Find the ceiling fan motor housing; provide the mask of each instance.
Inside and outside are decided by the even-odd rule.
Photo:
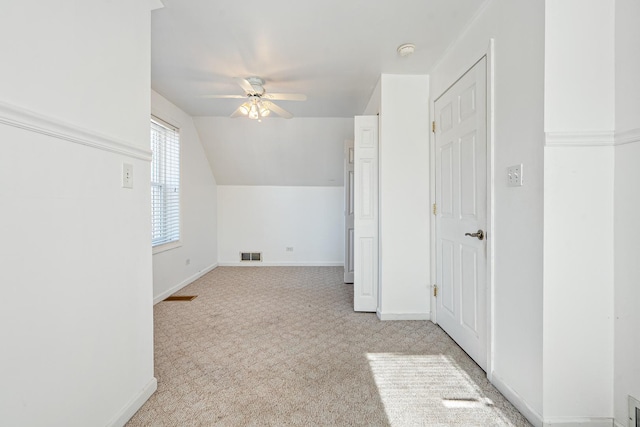
[[[264,94],[264,81],[262,78],[256,77],[249,77],[246,79],[252,87],[254,91],[255,94],[260,95]]]

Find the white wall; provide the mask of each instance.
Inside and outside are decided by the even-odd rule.
[[[640,72],[640,59],[637,54],[640,41],[640,27],[635,25],[640,14],[640,4],[633,0],[616,0],[615,21],[615,111],[616,131],[621,132],[638,129],[640,120],[640,97],[640,80],[638,76]]]
[[[316,186],[342,186],[344,178],[343,164],[344,140],[353,139],[354,118],[313,118],[309,117],[286,119],[272,117],[259,122],[245,118],[211,117],[195,117],[194,121],[218,185]]]
[[[594,131],[611,130],[613,125],[615,92],[614,83],[614,34],[613,30],[614,16],[614,9],[611,1],[603,0],[555,0],[546,2],[545,43],[545,131],[573,131],[577,129]]]
[[[0,169],[2,208],[0,212],[0,281],[3,293],[0,303],[0,378],[0,417],[3,425],[38,426],[122,425],[157,387],[153,372],[152,290],[149,203],[149,11],[147,2],[120,0],[102,2],[22,0],[6,3],[0,16],[0,50],[3,54],[0,78]],[[122,162],[132,163],[134,170],[134,189],[121,188]]]
[[[640,181],[640,170],[636,162],[640,157],[640,136],[634,142],[616,147],[615,198],[615,346],[614,390],[615,418],[621,425],[626,425],[628,394],[640,401],[640,312],[637,305],[640,300],[640,287],[637,282],[640,275],[640,248],[638,244],[640,240],[640,230],[637,225],[638,212],[640,211],[640,196],[637,185]]]
[[[380,305],[378,314],[381,319],[428,319],[430,315],[430,260],[429,227],[430,222],[429,149],[429,78],[425,75],[397,75],[383,74],[381,78],[380,97],[379,194],[380,226]]]
[[[542,238],[543,216],[543,158],[544,4],[540,2],[515,2],[507,0],[493,0],[488,2],[472,24],[450,48],[431,74],[431,100],[436,99],[487,51],[491,38],[495,39],[493,95],[494,106],[493,121],[493,164],[495,181],[493,198],[494,230],[492,243],[494,247],[493,322],[493,354],[491,380],[532,421],[539,423],[542,413]],[[524,164],[524,186],[513,188],[506,185],[506,167],[520,163]]]
[[[344,265],[344,200],[343,187],[330,187],[224,186],[218,185],[218,245],[220,265],[239,265],[239,252],[263,252],[263,262],[257,265]],[[287,252],[286,247],[293,247],[293,252]],[[256,265],[245,263],[241,265]]]
[[[54,3],[35,0],[5,2],[0,20],[3,38],[0,42],[5,66],[0,67],[0,75],[3,101],[63,120],[146,149],[149,141],[140,135],[140,124],[135,118],[140,111],[149,111],[148,99],[149,85],[143,86],[140,82],[149,82],[149,22],[140,23],[140,11],[149,9],[147,0],[133,6],[118,0],[99,3],[67,0]],[[128,68],[126,64],[137,64]]]
[[[627,395],[640,399],[640,325],[640,310],[636,307],[640,297],[640,287],[637,282],[640,275],[640,244],[640,229],[637,225],[638,212],[640,211],[640,195],[638,188],[640,173],[637,162],[640,157],[640,68],[640,28],[637,24],[640,19],[640,3],[634,0],[616,0],[616,31],[615,35],[616,71],[616,105],[615,109],[617,141],[620,145],[615,147],[615,288],[614,313],[615,325],[614,412],[616,421],[622,425],[626,425],[627,407]]]
[[[166,251],[153,253],[153,277],[154,301],[158,302],[180,289],[216,266],[218,257],[217,248],[217,223],[216,184],[203,148],[191,117],[153,90],[151,96],[151,110],[153,114],[180,129],[181,157],[181,233],[180,246]]]
[[[381,102],[381,77],[377,83],[373,91],[369,101],[362,115],[375,115],[379,114],[380,110]]]
[[[559,147],[547,146],[545,150],[545,213],[544,298],[544,416],[549,421],[560,422],[564,419],[612,418],[613,334],[612,321],[613,296],[612,276],[613,264],[613,147]]]
[[[613,418],[613,206],[614,164],[613,153],[614,115],[614,3],[606,0],[546,1],[545,51],[545,121],[546,143],[545,149],[544,312],[543,374],[544,416],[547,422],[560,423],[578,419],[585,422]]]

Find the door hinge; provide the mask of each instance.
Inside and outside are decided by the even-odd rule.
[[[432,121],[432,132],[435,133],[436,129],[436,122],[434,121]]]
[[[435,283],[433,286],[433,296],[436,297],[438,296],[438,287]]]
[[[435,203],[434,202],[432,207],[433,213],[433,215],[437,215],[437,204]]]

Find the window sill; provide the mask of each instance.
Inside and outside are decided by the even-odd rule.
[[[175,241],[177,242],[172,242],[159,245],[152,247],[152,254],[154,255],[163,252],[175,249],[181,247],[182,245],[181,241]]]

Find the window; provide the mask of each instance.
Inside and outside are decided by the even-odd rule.
[[[152,247],[179,241],[180,237],[180,152],[179,133],[178,129],[152,116],[151,123],[151,139],[150,137],[152,155],[151,172],[151,209],[152,231]]]

